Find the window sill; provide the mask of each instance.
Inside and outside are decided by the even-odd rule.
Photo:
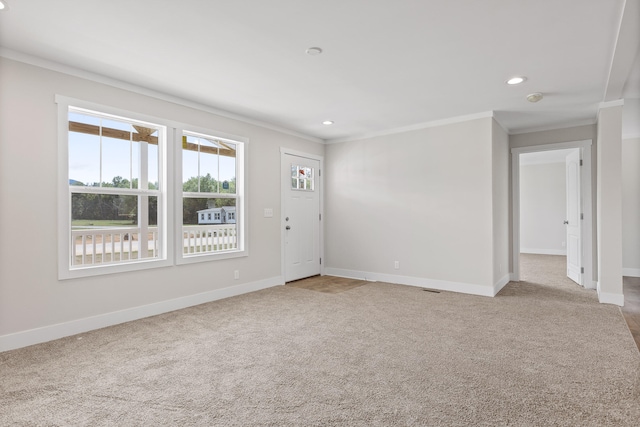
[[[213,261],[225,259],[230,259],[244,257],[248,256],[248,250],[237,250],[235,251],[231,251],[219,253],[211,254],[194,254],[186,256],[182,255],[177,257],[176,264],[181,265]]]
[[[117,264],[101,265],[93,265],[84,267],[70,268],[67,265],[59,269],[58,279],[63,280],[104,275],[158,268],[163,267],[168,267],[173,265],[171,261],[166,259],[155,259],[153,260],[136,261],[134,262]]]

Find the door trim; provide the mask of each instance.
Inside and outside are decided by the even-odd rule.
[[[582,278],[583,286],[588,289],[596,289],[595,274],[593,260],[593,213],[592,190],[592,158],[591,154],[592,140],[585,140],[511,148],[511,165],[512,175],[511,179],[512,191],[512,273],[511,281],[516,281],[520,280],[520,182],[520,154],[526,153],[573,148],[580,148],[583,165],[581,169],[581,195],[583,203],[583,210],[584,218],[582,225],[583,268],[585,272]]]
[[[282,167],[285,155],[291,155],[319,161],[320,173],[318,182],[317,180],[319,195],[319,209],[322,220],[319,225],[319,255],[322,261],[320,265],[320,274],[324,275],[325,266],[324,245],[324,224],[325,220],[324,207],[324,180],[325,176],[324,169],[324,157],[319,155],[299,151],[283,147],[280,147],[280,168],[278,169],[281,194],[280,212],[281,264],[281,277],[285,280],[285,239],[285,225],[284,214],[285,206],[284,206],[286,194],[282,178]]]
[[[566,276],[581,286],[584,286],[585,274],[580,271],[584,266],[583,258],[582,254],[583,250],[582,239],[582,220],[580,215],[582,212],[582,179],[581,166],[583,161],[582,149],[571,149],[572,151],[565,158],[565,187],[566,191],[565,200],[565,227],[564,231],[566,255]],[[572,256],[572,243],[573,237],[577,237],[579,244],[577,248],[577,263],[571,263],[576,260]],[[573,200],[577,192],[577,198]]]

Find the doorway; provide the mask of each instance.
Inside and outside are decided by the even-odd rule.
[[[322,197],[321,168],[322,158],[307,154],[290,151],[282,149],[281,155],[282,217],[281,221],[282,231],[282,268],[284,281],[288,282],[321,274],[322,270],[321,245],[321,201]]]
[[[591,167],[591,140],[517,148],[512,149],[513,253],[513,281],[520,281],[520,252],[550,255],[565,255],[567,260],[567,277],[585,288],[595,289],[595,282],[593,276]],[[521,194],[522,185],[526,185],[529,190],[540,194]],[[541,165],[546,163],[556,165],[552,167],[534,167],[530,165]],[[552,188],[553,176],[557,177],[556,188]]]

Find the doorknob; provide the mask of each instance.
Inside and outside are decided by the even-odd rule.
[[[563,223],[566,225],[570,224],[569,223],[568,219],[567,221],[566,219]]]
[[[286,230],[290,230],[291,228],[291,227],[287,225],[286,228]]]

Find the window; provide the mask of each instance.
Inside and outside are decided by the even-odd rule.
[[[292,178],[292,189],[297,190],[310,191],[314,191],[314,168],[300,166],[292,164],[291,166]]]
[[[198,258],[215,256],[222,257],[244,252],[242,228],[242,221],[231,220],[225,212],[230,211],[243,213],[244,203],[242,183],[243,142],[211,134],[199,133],[185,130],[182,134],[182,219],[180,239],[184,242],[178,262],[190,262]],[[213,213],[213,221],[207,224],[199,224],[193,220],[193,213],[207,209],[211,210],[208,216],[210,221]]]
[[[165,143],[166,128],[160,124],[141,121],[133,118],[113,115],[71,106],[67,110],[67,144],[66,149],[67,177],[68,229],[69,253],[66,259],[68,271],[83,269],[88,267],[127,264],[167,258],[163,248],[164,229],[163,202],[162,183],[159,177],[160,165],[159,151]]]
[[[63,279],[171,265],[175,262],[196,262],[246,255],[244,211],[244,150],[247,140],[213,132],[199,133],[183,131],[186,126],[166,120],[58,96],[59,122],[59,278]],[[183,207],[182,212],[173,209],[173,203]],[[177,174],[168,165],[177,164]],[[234,212],[230,215],[223,208]]]

